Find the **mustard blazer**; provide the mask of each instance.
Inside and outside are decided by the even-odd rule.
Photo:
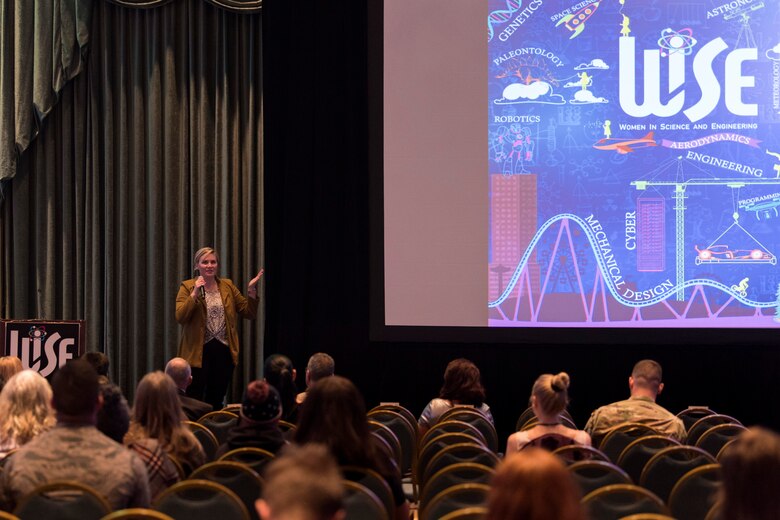
[[[206,305],[202,299],[193,300],[191,294],[197,279],[193,278],[182,282],[177,295],[175,317],[176,321],[182,325],[182,329],[178,355],[186,360],[193,367],[201,367],[204,342],[206,315]],[[259,302],[257,298],[245,298],[230,279],[216,278],[224,307],[228,343],[234,366],[238,363],[239,342],[237,328],[237,319],[239,315],[246,319],[255,319]]]

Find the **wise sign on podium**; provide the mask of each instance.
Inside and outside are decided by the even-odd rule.
[[[77,358],[85,351],[85,322],[81,320],[65,321],[41,320],[0,320],[0,339],[3,355],[19,357],[24,368],[33,369],[45,377],[51,376],[55,370],[65,364],[68,360]]]

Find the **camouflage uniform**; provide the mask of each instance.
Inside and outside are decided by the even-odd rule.
[[[603,406],[593,412],[584,429],[592,438],[595,446],[603,438],[610,429],[618,425],[629,422],[636,422],[644,424],[654,429],[663,435],[671,437],[681,442],[686,439],[686,430],[681,420],[649,398],[643,397],[633,397],[626,400]]]

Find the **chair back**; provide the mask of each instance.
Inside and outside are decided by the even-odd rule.
[[[427,505],[431,499],[446,489],[456,485],[470,483],[476,483],[489,484],[495,472],[493,468],[480,464],[467,462],[465,463],[460,463],[445,467],[434,474],[422,489],[419,504],[421,509]]]
[[[567,468],[574,478],[580,487],[583,496],[602,487],[615,484],[633,484],[629,476],[619,467],[609,462],[599,461],[585,461],[572,464]]]
[[[716,414],[716,412],[704,406],[689,406],[688,408],[678,413],[677,417],[682,420],[684,426],[687,432],[694,423],[700,419],[707,416]]]
[[[449,513],[469,507],[478,506],[485,506],[487,499],[487,495],[490,489],[489,485],[477,483],[468,483],[466,484],[459,484],[446,489],[432,498],[429,503],[420,509],[420,520],[438,520]]]
[[[600,488],[588,494],[582,499],[582,503],[587,511],[589,520],[611,520],[620,519],[633,514],[650,513],[668,515],[669,511],[660,498],[647,489],[631,484],[617,484]]]
[[[369,428],[374,435],[384,440],[388,445],[390,447],[392,458],[400,468],[403,462],[401,444],[398,438],[390,428],[379,422],[373,420],[369,420],[368,423]]]
[[[218,450],[219,446],[219,442],[210,429],[203,425],[192,421],[182,421],[182,423],[189,427],[190,430],[199,442],[204,451],[206,460],[208,462],[213,461]]]
[[[355,482],[364,486],[373,492],[382,503],[390,518],[394,518],[396,506],[392,490],[386,480],[379,473],[372,469],[368,468],[353,466],[341,466],[341,472],[345,480]]]
[[[380,499],[370,490],[365,486],[361,484],[347,480],[342,481],[345,489],[344,508],[346,513],[345,520],[389,520],[388,514]]]
[[[436,423],[423,435],[418,444],[420,450],[434,437],[446,433],[459,433],[471,436],[479,443],[487,446],[487,442],[481,431],[471,424],[458,420],[445,420]]]
[[[428,464],[434,456],[447,447],[456,444],[472,444],[484,446],[477,441],[470,435],[459,433],[443,433],[430,439],[420,450],[416,467],[416,477],[418,483],[423,484],[423,475]]]
[[[673,446],[678,446],[681,444],[674,439],[661,435],[648,435],[650,436],[641,437],[631,442],[623,451],[618,458],[617,465],[623,469],[631,478],[634,483],[638,483],[645,465],[650,458],[663,449]]]
[[[575,444],[566,446],[562,446],[552,452],[557,456],[567,465],[577,462],[591,460],[597,460],[609,462],[609,458],[602,452],[596,448],[589,446]]]
[[[543,449],[550,452],[553,452],[559,448],[576,444],[575,440],[570,437],[556,433],[547,433],[531,440],[521,448],[521,451],[527,448],[534,447]]]
[[[258,475],[262,476],[263,470],[268,463],[275,458],[275,454],[267,450],[253,447],[239,448],[229,451],[222,456],[219,460],[224,461],[238,462],[247,466],[254,470]]]
[[[485,507],[477,506],[479,507],[469,507],[457,510],[447,514],[440,518],[442,520],[481,520],[487,515],[488,509]]]
[[[229,461],[218,461],[206,464],[193,471],[191,478],[205,480],[218,483],[233,491],[242,501],[253,520],[260,520],[254,505],[263,488],[263,480],[255,470],[248,466],[241,463]]]
[[[640,437],[659,434],[656,430],[642,423],[629,422],[615,426],[608,431],[601,441],[599,449],[607,455],[611,461],[616,463],[624,448],[633,441]]]
[[[637,514],[631,515],[622,518],[619,520],[679,520],[667,515],[651,513],[641,513]]]
[[[412,470],[417,458],[417,429],[416,424],[410,423],[408,419],[394,410],[381,410],[375,410],[368,413],[368,418],[378,422],[388,427],[396,436],[400,442],[401,450],[401,459],[400,468],[403,476]]]
[[[742,425],[741,422],[731,416],[719,414],[704,416],[693,424],[688,431],[687,438],[687,443],[692,446],[695,446],[700,437],[708,430],[712,427],[721,424],[735,424]]]
[[[730,423],[726,423],[711,427],[702,434],[696,443],[696,447],[703,449],[712,455],[716,457],[724,446],[732,440],[748,429],[739,424]]]
[[[12,514],[23,520],[36,520],[54,518],[65,520],[97,520],[110,513],[113,509],[105,497],[92,487],[73,481],[58,481],[39,486],[23,497]]]
[[[297,425],[287,421],[281,420],[279,420],[278,424],[280,429],[283,433],[292,432],[293,432],[297,429]]]
[[[101,520],[174,520],[171,516],[155,510],[143,508],[128,508],[115,511],[103,517]]]
[[[674,446],[664,449],[655,454],[645,465],[640,478],[640,485],[650,490],[663,500],[668,501],[671,491],[678,480],[691,470],[704,465],[718,463],[713,456],[701,449],[689,446]]]
[[[190,479],[175,484],[158,495],[154,500],[151,508],[169,515],[176,520],[212,520],[216,518],[223,520],[249,520],[249,513],[239,497],[233,491],[218,483],[200,479]]]
[[[494,469],[498,463],[498,458],[492,451],[485,447],[472,443],[460,443],[445,447],[440,451],[431,459],[422,475],[423,479],[421,483],[424,486],[434,474],[448,466],[464,462],[471,462],[484,465]]]
[[[496,454],[498,451],[498,437],[494,425],[489,421],[485,415],[475,408],[462,406],[456,406],[451,409],[446,411],[439,417],[438,422],[450,420],[459,420],[470,424],[474,426],[482,433],[485,438],[487,447]]]
[[[719,464],[708,464],[692,470],[679,479],[673,488],[668,503],[672,515],[677,518],[688,520],[704,520],[712,507],[715,503],[721,480],[721,469]]]
[[[418,426],[417,419],[413,413],[406,408],[400,405],[400,403],[383,403],[368,411],[374,411],[389,410],[397,412],[403,416],[414,426],[417,432]]]
[[[540,421],[537,417],[533,417],[524,423],[519,431],[525,431],[530,429],[538,425]],[[577,429],[577,428],[574,422],[566,416],[560,415],[558,418],[560,423],[565,426],[573,429]]]
[[[206,427],[213,433],[217,440],[219,446],[227,441],[228,434],[232,428],[238,424],[238,415],[230,412],[222,411],[215,411],[205,414],[196,422]]]

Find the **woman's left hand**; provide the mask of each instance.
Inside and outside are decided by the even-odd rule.
[[[256,287],[258,282],[264,273],[264,269],[261,268],[258,273],[253,279],[249,281],[248,286],[248,293],[250,297],[255,297],[257,293],[257,289]]]

